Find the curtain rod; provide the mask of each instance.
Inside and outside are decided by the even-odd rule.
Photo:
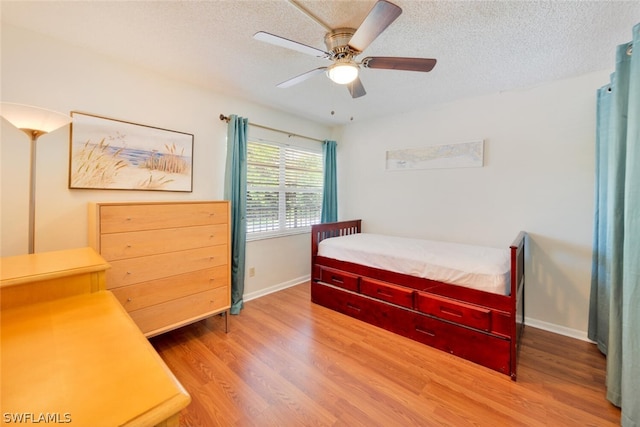
[[[290,137],[297,137],[324,143],[324,140],[297,134],[278,129],[273,128],[253,123],[249,122],[249,125],[268,130],[288,135]],[[221,121],[229,122],[230,118],[221,113],[219,117]]]

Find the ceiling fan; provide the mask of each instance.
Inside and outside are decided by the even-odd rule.
[[[388,69],[409,71],[428,72],[432,70],[436,64],[436,59],[424,58],[392,57],[367,57],[357,63],[355,59],[360,54],[402,13],[402,9],[396,5],[385,0],[378,0],[361,24],[358,29],[348,28],[331,28],[294,0],[288,1],[327,30],[324,40],[327,51],[319,49],[269,33],[261,31],[253,35],[254,39],[333,61],[331,65],[314,69],[280,83],[276,87],[285,88],[302,82],[318,74],[325,72],[332,81],[347,86],[353,99],[364,96],[366,92],[358,75],[360,67],[374,69]]]

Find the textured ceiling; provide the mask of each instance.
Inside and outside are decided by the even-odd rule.
[[[367,96],[352,100],[346,88],[336,85],[321,74],[293,87],[280,90],[276,84],[314,68],[329,65],[329,61],[254,40],[251,36],[258,31],[265,31],[324,50],[323,38],[326,30],[285,0],[251,1],[54,1],[38,2],[1,0],[0,8],[2,22],[40,32],[176,78],[327,124],[338,124],[421,108],[458,99],[524,87],[614,67],[614,47],[631,39],[631,27],[640,21],[640,1],[431,1],[391,0],[403,9],[403,14],[359,56],[401,56],[437,58],[438,63],[431,73],[367,69],[361,70],[361,80],[367,91]],[[373,5],[375,0],[345,1],[299,0],[302,5],[333,28],[358,27]]]

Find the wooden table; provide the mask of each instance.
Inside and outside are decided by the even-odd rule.
[[[113,295],[104,289],[104,271],[109,265],[89,247],[76,250],[3,258],[0,264],[0,296],[3,300],[0,327],[0,413],[3,422],[17,423],[18,419],[39,424],[56,421],[81,426],[127,426],[178,425],[178,412],[189,404],[190,397]],[[65,272],[73,284],[69,295],[59,296],[51,282],[64,283]],[[34,304],[24,300],[29,293],[34,296]],[[83,288],[89,291],[72,294]]]

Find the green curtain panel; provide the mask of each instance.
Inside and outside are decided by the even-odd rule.
[[[610,288],[610,273],[608,269],[606,244],[607,240],[607,189],[608,163],[608,142],[609,119],[611,111],[611,86],[607,85],[597,90],[597,115],[595,189],[594,206],[595,210],[594,221],[594,246],[592,262],[591,287],[589,317],[589,326],[588,335],[590,339],[596,342],[601,352],[607,355],[609,322]]]
[[[243,306],[244,282],[245,272],[246,234],[246,199],[247,177],[247,141],[248,119],[231,115],[228,122],[227,139],[227,150],[224,191],[224,197],[231,202],[231,310],[231,314],[239,314]]]
[[[621,407],[621,424],[625,427],[640,426],[640,261],[640,169],[640,23],[634,26],[632,42],[617,47],[615,71],[609,84],[598,90],[596,150],[596,175],[593,259],[588,336],[597,343],[600,350],[607,355],[607,398],[615,405]]]
[[[338,216],[337,207],[337,182],[336,159],[336,147],[337,143],[334,141],[326,140],[323,144],[324,179],[323,184],[323,197],[321,213],[321,222],[324,223],[333,222],[337,221]]]

